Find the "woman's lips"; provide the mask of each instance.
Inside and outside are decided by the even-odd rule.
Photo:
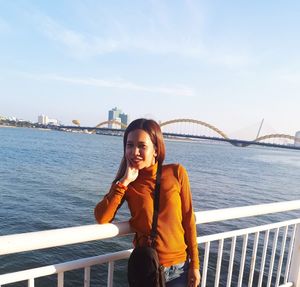
[[[140,162],[142,159],[132,159],[131,161],[136,164]]]

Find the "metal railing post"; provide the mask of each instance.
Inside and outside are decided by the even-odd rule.
[[[113,287],[113,283],[114,267],[114,261],[109,261],[108,266],[108,275],[107,286],[109,287]]]
[[[292,257],[291,261],[290,270],[288,278],[288,282],[293,282],[293,286],[296,287],[300,287],[300,224],[297,224],[296,229],[295,238],[293,246]]]

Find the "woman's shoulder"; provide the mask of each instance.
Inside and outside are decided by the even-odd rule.
[[[173,173],[177,174],[177,175],[182,173],[186,173],[186,169],[185,168],[182,164],[178,163],[169,163],[171,164],[167,164],[163,165],[163,169],[166,173],[167,172],[173,171]]]
[[[166,179],[171,180],[172,178],[178,180],[179,182],[183,182],[187,180],[188,179],[188,175],[186,170],[183,165],[182,165],[178,163],[173,163],[164,165],[163,164],[162,177]]]
[[[167,163],[169,164],[164,164],[163,167],[163,169],[174,169],[179,168],[177,167],[181,164],[177,163]]]

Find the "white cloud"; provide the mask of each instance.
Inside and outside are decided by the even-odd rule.
[[[228,53],[221,48],[213,49],[203,43],[202,34],[204,23],[203,16],[199,21],[189,7],[185,12],[188,20],[178,23],[174,20],[178,15],[171,15],[170,11],[160,4],[155,3],[151,12],[146,14],[136,11],[131,11],[133,14],[131,18],[136,18],[135,22],[129,18],[119,19],[112,15],[106,18],[100,13],[99,31],[93,33],[80,32],[73,28],[68,27],[52,18],[39,12],[35,12],[35,18],[42,33],[55,42],[58,43],[67,50],[67,54],[77,58],[88,58],[115,52],[141,52],[160,55],[166,54],[195,59],[205,63],[229,67],[235,67],[246,66],[250,63],[253,63],[251,58],[245,50],[243,54],[239,50]],[[136,22],[141,22],[142,28],[136,26]]]
[[[70,51],[73,56],[81,58],[94,56],[98,54],[110,53],[117,49],[119,44],[118,42],[111,39],[102,39],[99,37],[85,35],[74,30],[66,27],[47,16],[43,16],[43,17],[39,15],[39,19],[40,25],[39,29],[52,40],[53,40],[61,44],[67,48],[69,53]]]
[[[42,32],[44,34],[52,40],[59,43],[67,48],[72,55],[79,58],[90,57],[115,52],[125,52],[137,50],[155,54],[165,54],[172,53],[192,57],[198,57],[203,54],[202,51],[202,47],[196,43],[192,43],[191,40],[186,37],[173,37],[167,30],[162,27],[153,27],[149,24],[143,31],[133,31],[127,26],[114,19],[111,23],[108,23],[110,33],[103,33],[108,35],[99,36],[99,35],[84,34],[67,27],[48,16],[38,14],[37,17],[39,24],[39,28]]]
[[[164,95],[176,96],[187,97],[191,97],[195,96],[194,90],[188,87],[178,85],[168,86],[150,86],[137,84],[132,82],[121,79],[116,80],[112,80],[91,78],[80,78],[68,77],[52,74],[43,75],[27,74],[22,75],[33,79],[38,80],[42,80],[59,81],[79,85],[84,85],[105,88],[120,89],[124,90],[137,91],[148,93]]]

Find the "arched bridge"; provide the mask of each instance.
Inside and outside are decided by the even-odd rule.
[[[192,123],[207,127],[208,128],[215,132],[225,139],[229,139],[227,135],[222,131],[216,127],[210,124],[203,121],[192,119],[186,119],[182,118],[184,119],[176,119],[167,121],[160,123],[160,127],[162,127],[173,124],[178,123],[186,122],[187,123]],[[113,125],[117,125],[123,129],[125,129],[127,126],[124,124],[118,121],[112,120],[108,121],[105,121],[100,123],[96,125],[96,128],[100,128],[106,126]]]
[[[205,122],[199,120],[189,119],[173,119],[175,120],[171,120],[161,123],[160,124],[161,127],[172,124],[177,123],[185,122],[190,123],[198,124],[206,127],[214,131],[220,135],[225,139],[229,139],[226,134],[219,129],[212,125]]]
[[[171,133],[163,132],[166,136],[182,137],[195,138],[208,139],[222,141],[226,141],[230,143],[235,146],[245,147],[253,144],[257,145],[280,146],[285,146],[282,144],[274,144],[276,143],[271,144],[266,142],[266,140],[273,139],[285,139],[296,142],[300,140],[295,138],[294,136],[283,134],[270,134],[259,137],[250,141],[234,139],[231,139],[226,135],[227,134],[215,126],[206,122],[198,120],[186,118],[181,118],[175,119],[159,123],[162,129],[167,126],[174,124],[183,123],[187,123],[199,125],[205,127],[214,132],[219,136],[215,137],[202,135],[192,135],[180,133]],[[118,126],[122,130],[126,129],[126,125],[118,121],[114,120],[104,121],[98,124],[95,128],[106,128],[110,126]]]
[[[269,134],[271,135],[266,135],[259,137],[254,140],[257,142],[262,141],[266,139],[277,138],[281,138],[285,139],[294,140],[295,142],[296,138],[297,137],[293,136],[284,134]]]
[[[110,121],[105,121],[100,123],[95,126],[95,128],[99,128],[103,127],[107,125],[109,126],[110,125],[116,125],[123,129],[126,129],[127,125],[115,120],[108,120]]]
[[[273,139],[285,139],[293,141],[298,143],[299,142],[300,144],[300,140],[293,136],[284,134],[268,134],[270,135],[266,135],[259,137],[252,141],[233,140],[229,140],[230,143],[236,146],[245,147],[254,144],[268,145],[279,146],[284,146],[283,144],[279,145],[280,144],[269,144],[263,141]]]
[[[270,134],[259,137],[253,140],[247,141],[245,140],[231,139],[222,131],[218,128],[208,123],[199,120],[191,119],[173,119],[175,120],[171,120],[164,122],[160,123],[160,126],[163,127],[167,125],[171,125],[172,124],[185,122],[189,123],[198,124],[202,126],[206,127],[215,132],[222,137],[220,138],[204,136],[184,135],[187,137],[193,138],[214,139],[212,140],[226,141],[230,143],[235,146],[245,147],[251,145],[251,144],[262,145],[266,145],[271,146],[269,145],[278,146],[283,146],[283,145],[272,143],[274,144],[267,143],[264,141],[271,139],[285,139],[290,140],[295,142],[300,140],[295,138],[294,136],[283,134]]]

